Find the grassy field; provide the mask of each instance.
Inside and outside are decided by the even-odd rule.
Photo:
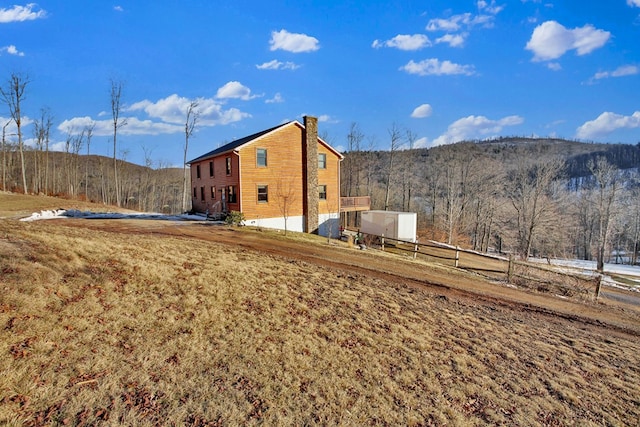
[[[65,226],[66,220],[21,223],[9,218],[0,221],[0,425],[59,425],[407,425],[636,425],[640,416],[640,338],[549,315],[516,310],[501,305],[445,296],[435,290],[422,289],[244,249],[181,237],[101,231]],[[16,204],[8,208],[0,194],[0,217],[21,210]]]

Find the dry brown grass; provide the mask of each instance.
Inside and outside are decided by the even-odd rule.
[[[505,307],[448,298],[431,292],[223,245],[177,237],[117,233],[65,227],[63,220],[26,223],[0,219],[0,424],[17,425],[329,425],[487,425],[634,425],[640,417],[640,343],[637,337],[614,334],[557,318],[514,311]]]

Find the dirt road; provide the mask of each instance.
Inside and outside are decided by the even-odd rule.
[[[409,286],[419,288],[446,297],[494,307],[518,310],[524,316],[548,316],[550,320],[559,318],[578,323],[590,328],[606,328],[612,332],[640,335],[640,307],[633,304],[638,296],[616,290],[607,290],[601,301],[588,303],[568,300],[557,296],[530,292],[515,288],[499,282],[491,282],[480,276],[461,270],[371,250],[362,251],[348,246],[342,242],[334,242],[318,239],[314,242],[296,239],[286,239],[274,232],[232,228],[204,223],[197,223],[143,220],[72,220],[64,220],[64,224],[126,234],[143,234],[179,236],[190,239],[216,242],[287,259],[302,261],[328,268],[336,273],[354,277],[361,275],[378,278],[387,282],[392,286]]]

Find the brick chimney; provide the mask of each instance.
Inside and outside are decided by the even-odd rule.
[[[318,180],[318,122],[316,117],[304,116],[303,149],[303,164],[304,170],[303,177],[304,181],[303,185],[304,191],[303,212],[305,224],[305,232],[317,234],[319,225],[319,203]]]

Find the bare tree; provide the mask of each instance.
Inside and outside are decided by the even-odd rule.
[[[52,125],[52,121],[51,114],[48,108],[42,108],[39,119],[34,122],[34,137],[36,145],[36,152],[34,158],[34,170],[33,191],[36,193],[43,191],[48,194],[48,189],[49,143],[49,139],[50,129]],[[44,155],[44,163],[41,156]]]
[[[76,197],[78,190],[78,161],[79,153],[84,141],[85,129],[79,134],[73,134],[73,130],[69,130],[65,143],[64,169],[66,181],[66,193],[72,197]]]
[[[121,104],[121,99],[124,83],[121,81],[116,81],[112,79],[110,92],[111,100],[111,105],[113,124],[113,156],[114,178],[114,182],[117,206],[121,206],[121,199],[118,176],[117,153],[117,133],[118,129],[126,125],[127,123],[126,119],[120,120]]]
[[[346,169],[346,196],[350,197],[354,195],[359,195],[360,177],[360,171],[359,162],[356,161],[354,155],[347,158]],[[361,150],[361,143],[364,137],[364,135],[356,122],[352,122],[347,137],[347,147],[349,153],[359,153]]]
[[[145,170],[139,190],[145,193],[139,195],[138,206],[138,210],[143,211],[147,211],[153,208],[157,196],[156,191],[156,182],[155,178],[152,178],[153,170],[152,150],[143,146],[144,157],[145,161]]]
[[[298,192],[296,190],[293,180],[290,178],[286,180],[279,176],[276,180],[276,185],[275,192],[277,205],[284,219],[284,233],[287,234],[288,228],[288,219],[291,213],[291,209],[295,204]]]
[[[188,200],[191,200],[188,196],[188,184],[189,170],[186,163],[189,141],[193,133],[199,118],[200,113],[197,109],[199,103],[197,100],[193,100],[188,104],[185,126],[185,139],[183,165],[183,183],[182,206],[183,212],[186,212],[188,208]]]
[[[45,153],[45,179],[44,183],[45,193],[49,194],[49,154],[50,134],[50,130],[53,124],[53,119],[49,110],[47,108],[44,113],[45,114],[44,127],[43,126],[44,131]]]
[[[89,193],[89,173],[90,151],[90,146],[94,128],[95,128],[95,122],[91,122],[90,124],[85,127],[86,136],[87,154],[85,164],[85,197],[87,200],[91,200]]]
[[[560,175],[565,163],[558,159],[547,160],[541,159],[522,158],[516,165],[509,175],[510,190],[508,197],[516,214],[517,251],[523,259],[527,259],[530,254],[532,245],[539,231],[546,223],[550,223],[555,218],[555,205],[552,198],[553,182]]]
[[[3,191],[6,191],[7,169],[7,159],[6,132],[6,128],[11,124],[12,120],[8,120],[3,126],[2,131],[2,151],[3,155],[2,162],[2,177]]]
[[[610,234],[610,226],[615,216],[615,204],[617,195],[619,190],[618,169],[603,157],[598,157],[595,161],[590,160],[587,165],[595,180],[596,188],[596,195],[595,206],[598,223],[597,248],[596,252],[597,271],[603,272],[605,251],[607,247]]]
[[[627,201],[629,208],[628,210],[630,218],[629,234],[628,238],[630,242],[630,249],[632,253],[630,261],[630,265],[636,265],[638,252],[638,243],[640,240],[640,188],[636,187],[630,193]]]
[[[17,127],[18,144],[21,164],[22,176],[23,192],[27,193],[27,184],[22,131],[21,103],[24,101],[25,91],[29,81],[28,77],[16,73],[12,73],[6,87],[0,87],[0,94],[9,108],[10,115]]]
[[[487,159],[475,164],[473,175],[469,187],[471,226],[470,233],[474,250],[487,251],[491,237],[494,218],[498,205],[498,201],[503,189],[503,171],[500,162]]]
[[[413,156],[413,150],[417,139],[417,135],[409,129],[406,129],[405,133],[405,137],[409,150],[406,154],[407,161],[402,164],[402,182],[403,192],[402,196],[403,200],[402,207],[407,212],[411,210],[412,191],[414,186],[415,174],[412,167],[413,163],[411,160]]]
[[[389,199],[391,187],[391,181],[394,171],[394,159],[395,153],[399,150],[402,140],[400,131],[395,122],[389,130],[388,130],[390,138],[390,144],[389,161],[386,179],[385,196],[384,210],[388,210],[389,206]]]

